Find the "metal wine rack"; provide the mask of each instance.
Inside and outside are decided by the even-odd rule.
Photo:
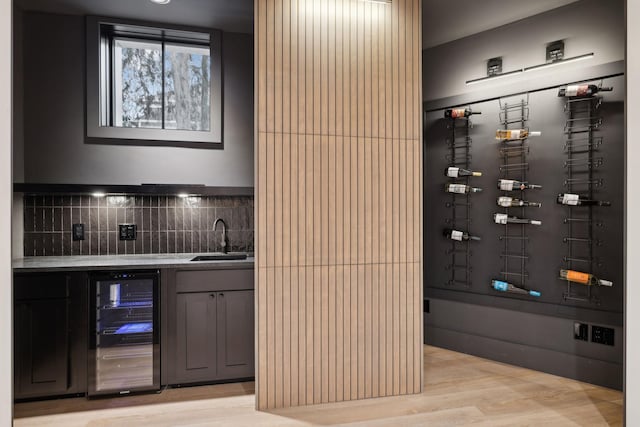
[[[473,127],[472,121],[467,117],[448,119],[447,128],[449,132],[446,142],[449,153],[445,157],[449,167],[457,167],[465,169],[471,169],[471,149],[472,139],[469,132]],[[467,289],[471,287],[471,275],[472,271],[471,262],[472,253],[469,241],[456,241],[452,240],[450,248],[446,251],[450,257],[450,263],[445,267],[449,274],[449,280],[444,284],[448,286],[457,286]],[[471,220],[471,198],[469,192],[465,195],[452,193],[450,201],[446,202],[446,207],[451,209],[451,218],[444,220],[449,228],[469,231]],[[452,183],[470,185],[469,177],[450,178]]]
[[[514,284],[519,287],[526,288],[528,276],[527,265],[530,256],[527,251],[528,237],[526,224],[505,224],[503,234],[498,237],[504,243],[500,256],[503,262],[501,274],[504,281]],[[499,169],[501,179],[508,179],[527,182],[527,173],[529,169],[528,156],[530,149],[527,138],[512,140],[502,140],[499,145],[499,152],[501,163]],[[503,129],[524,129],[529,132],[527,124],[529,117],[529,94],[525,97],[513,103],[509,103],[505,100],[499,99],[500,112],[499,116],[500,124]],[[513,216],[526,217],[525,207],[504,208],[504,213]],[[519,199],[524,200],[524,194],[522,190]],[[503,195],[512,195],[513,191],[504,193]]]
[[[596,190],[604,185],[604,179],[598,175],[598,170],[605,160],[600,154],[599,150],[603,143],[603,138],[596,135],[603,123],[602,118],[597,115],[603,99],[596,96],[587,98],[569,98],[566,102],[564,108],[567,118],[564,129],[566,138],[564,146],[566,178],[564,182],[565,192],[582,194],[593,201]],[[562,238],[567,247],[567,254],[563,259],[566,269],[593,272],[601,263],[595,253],[595,248],[603,244],[596,236],[595,230],[605,224],[594,217],[594,206],[568,206],[568,215],[564,220],[568,233]],[[593,286],[586,286],[566,281],[566,289],[563,295],[564,300],[595,303],[600,304],[599,300],[593,293]]]

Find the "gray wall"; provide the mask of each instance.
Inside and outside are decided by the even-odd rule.
[[[130,184],[152,183],[203,184],[213,186],[253,186],[253,35],[223,32],[224,150],[165,147],[84,144],[85,78],[85,28],[84,17],[36,13],[24,13],[24,157],[24,181],[28,183]],[[18,138],[16,150],[20,150]]]
[[[18,8],[14,6],[13,13],[13,100],[12,155],[13,155],[12,164],[13,182],[24,182],[24,132],[23,109],[23,34],[22,26],[23,20],[23,12]],[[12,258],[22,258],[24,251],[23,206],[23,198],[21,194],[14,194],[13,198],[12,213]]]
[[[14,6],[13,13],[13,104],[13,145],[12,149],[13,157],[13,176],[14,182],[24,182],[24,90],[23,65],[24,61],[23,54],[23,12],[18,8]]]
[[[425,144],[425,295],[430,301],[430,313],[425,316],[425,339],[427,343],[615,388],[622,388],[623,238],[623,201],[624,106],[625,80],[619,77],[604,80],[616,87],[614,92],[605,94],[605,103],[600,112],[605,118],[603,129],[605,140],[605,188],[597,196],[614,204],[606,214],[606,228],[601,232],[605,245],[597,250],[605,260],[600,274],[614,277],[614,288],[597,290],[603,305],[567,302],[562,299],[563,285],[556,277],[565,249],[562,242],[562,207],[555,206],[554,195],[563,191],[563,123],[562,102],[552,89],[531,94],[531,130],[543,130],[543,137],[529,140],[531,146],[529,181],[545,185],[540,193],[527,194],[527,200],[543,201],[543,209],[528,209],[528,217],[543,220],[543,226],[529,231],[531,288],[542,290],[543,297],[535,302],[529,297],[499,295],[489,290],[491,276],[500,277],[499,247],[495,244],[501,227],[492,225],[491,212],[498,212],[495,205],[498,153],[493,134],[498,127],[497,100],[478,102],[510,94],[608,75],[611,70],[624,71],[619,62],[624,59],[624,1],[583,0],[574,4],[506,26],[424,51],[424,98],[432,112],[426,115]],[[484,238],[473,247],[473,281],[470,289],[448,289],[444,286],[442,230],[447,211],[442,193],[446,126],[442,118],[442,107],[473,104],[484,115],[474,116],[472,168],[486,172],[482,178],[474,178],[486,192],[471,198],[474,205],[471,232]],[[567,57],[594,51],[593,59],[476,85],[465,86],[465,81],[485,74],[485,60],[494,56],[504,56],[504,71],[544,62],[544,44],[557,39],[565,39]],[[609,347],[589,342],[576,342],[573,337],[573,323],[577,320],[591,324],[615,327],[617,345]]]
[[[505,26],[425,50],[423,58],[423,88],[424,100],[432,100],[482,90],[502,87],[507,82],[522,82],[541,75],[554,75],[560,70],[578,70],[584,67],[608,63],[624,59],[625,36],[624,15],[624,0],[583,0],[578,2]],[[503,56],[503,72],[544,63],[546,43],[561,39],[565,39],[565,56],[569,57],[591,52],[596,55],[592,59],[497,80],[493,83],[485,82],[469,86],[464,83],[468,80],[486,76],[486,62],[490,57]]]

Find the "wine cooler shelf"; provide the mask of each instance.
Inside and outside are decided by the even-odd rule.
[[[532,233],[538,233],[544,228],[542,220],[537,218],[536,212],[543,212],[543,206],[556,205],[566,207],[566,215],[558,226],[566,228],[560,242],[566,250],[558,276],[564,287],[563,300],[583,303],[600,304],[594,288],[610,288],[614,286],[611,281],[595,276],[602,264],[596,250],[605,243],[595,232],[605,224],[597,215],[598,209],[610,207],[612,203],[599,197],[598,191],[605,187],[605,177],[599,171],[605,163],[605,156],[599,152],[604,145],[604,138],[598,134],[604,125],[604,120],[598,114],[603,102],[599,94],[613,88],[584,84],[559,88],[558,97],[564,98],[564,126],[558,134],[564,136],[562,143],[564,178],[557,184],[558,190],[555,200],[542,200],[542,185],[529,182],[528,173],[535,167],[530,138],[542,138],[542,132],[529,129],[531,107],[528,94],[499,101],[499,128],[495,133],[499,159],[497,188],[501,193],[496,200],[497,211],[493,215],[493,223],[504,228],[497,234],[502,247],[498,255],[502,266],[489,286],[492,293],[539,300],[542,296],[541,289],[533,289],[529,268],[532,257],[530,246]],[[473,248],[482,244],[483,238],[474,224],[473,202],[484,195],[481,178],[489,173],[473,167],[471,154],[473,125],[471,117],[482,112],[466,107],[445,110],[444,115],[448,132],[444,191],[448,198],[445,203],[450,215],[445,220],[441,235],[452,244],[446,251],[449,260],[444,267],[448,276],[445,287],[472,289],[472,264]],[[544,169],[547,164],[538,166]]]

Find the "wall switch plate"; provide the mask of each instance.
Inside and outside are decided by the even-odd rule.
[[[594,343],[598,343],[611,346],[614,346],[614,341],[615,329],[611,328],[593,325],[591,328],[591,341]]]
[[[589,328],[588,324],[576,322],[574,324],[574,339],[578,340],[587,341],[589,340]]]
[[[85,239],[84,234],[84,224],[80,223],[76,224],[72,224],[72,240],[75,241],[81,241]]]
[[[546,63],[550,63],[563,60],[564,56],[564,40],[559,40],[548,44],[546,48]]]
[[[134,224],[119,224],[119,240],[136,240],[137,236],[137,226]]]
[[[488,77],[495,76],[501,74],[502,74],[502,57],[494,57],[496,58],[492,58],[487,61],[487,75]]]

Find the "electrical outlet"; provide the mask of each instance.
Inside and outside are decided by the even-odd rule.
[[[591,330],[591,341],[594,343],[598,343],[611,346],[614,346],[614,340],[615,330],[612,328],[592,325]]]
[[[575,322],[577,323],[574,323],[574,339],[578,340],[587,341],[589,340],[589,336],[588,329],[589,328],[588,324]]]
[[[79,223],[77,224],[73,224],[72,227],[72,240],[75,241],[81,241],[85,239],[84,232],[84,224]]]
[[[134,224],[119,224],[119,240],[136,240],[137,236],[137,226]]]

